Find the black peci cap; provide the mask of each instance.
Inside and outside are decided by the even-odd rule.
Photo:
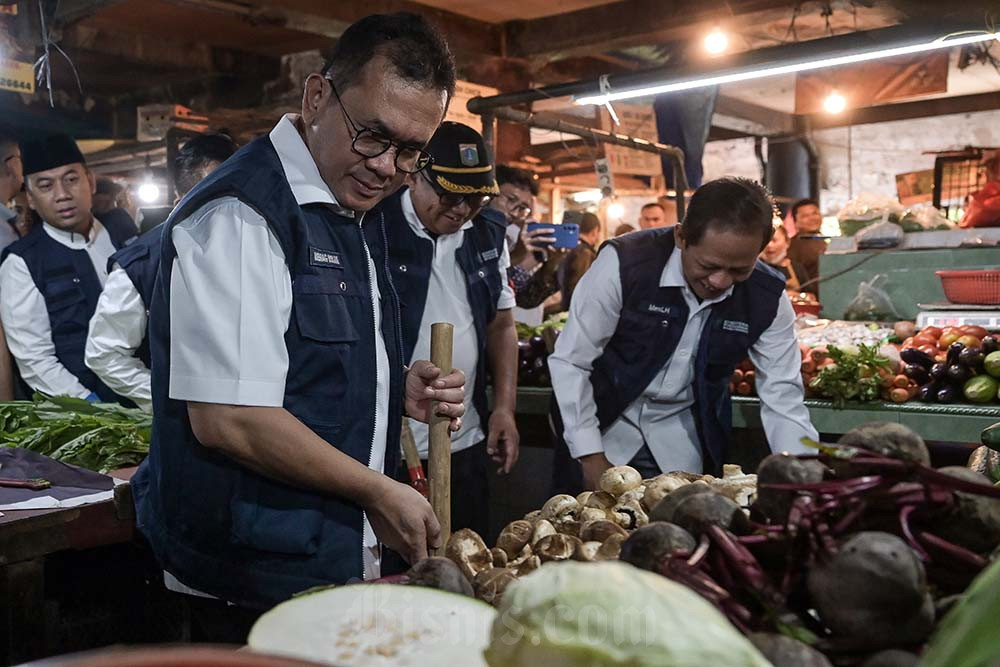
[[[429,169],[433,182],[445,191],[458,194],[472,194],[495,195],[500,193],[495,180],[494,167],[490,161],[484,141],[480,133],[468,126],[457,122],[445,121],[437,130],[425,150],[434,157]]]
[[[38,139],[30,140],[22,145],[22,153],[23,171],[25,176],[67,165],[77,163],[86,164],[85,158],[74,140],[66,134],[54,134]]]

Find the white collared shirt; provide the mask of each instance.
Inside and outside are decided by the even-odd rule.
[[[171,237],[177,252],[170,283],[170,398],[177,400],[268,407],[282,407],[289,361],[284,339],[292,309],[291,280],[282,249],[266,221],[254,209],[232,196],[209,201],[173,228]],[[340,207],[324,180],[295,125],[296,116],[288,114],[279,121],[269,135],[297,204],[321,203]],[[374,262],[368,257],[371,279],[378,389],[374,398],[375,432],[370,469],[383,472],[388,425],[389,363],[381,327],[381,309]],[[364,528],[365,577],[379,577],[376,537],[366,516]]]
[[[431,238],[414,209],[410,190],[405,190],[401,197],[403,215],[413,232],[419,237],[433,241],[434,250],[425,303],[417,341],[410,361],[430,358],[430,340],[431,324],[438,322],[451,322],[454,326],[453,367],[462,370],[466,375],[464,402],[466,407],[461,429],[452,435],[451,446],[453,452],[464,450],[484,440],[485,436],[481,418],[472,402],[480,350],[467,289],[467,279],[457,260],[456,253],[464,242],[466,233],[475,223],[471,220],[467,221],[458,232]],[[507,268],[510,262],[505,243],[497,266],[503,287],[496,304],[498,311],[514,307],[515,296],[507,278]],[[429,445],[428,426],[411,419],[411,425],[418,451],[422,458],[427,458]]]
[[[623,302],[618,255],[613,246],[604,248],[578,285],[570,307],[570,316],[548,363],[564,426],[564,436],[573,458],[603,452],[613,465],[626,465],[645,443],[662,471],[702,471],[702,455],[692,412],[694,363],[703,330],[713,305],[728,298],[733,288],[714,299],[699,302],[686,283],[681,264],[681,249],[674,249],[661,275],[660,286],[680,288],[690,313],[674,354],[637,399],[602,433],[599,427],[590,376],[593,365],[616,330]],[[763,426],[773,451],[805,452],[801,437],[818,438],[804,403],[800,371],[801,358],[794,332],[794,313],[787,296],[782,295],[775,319],[748,352],[757,369],[757,390],[760,397]]]
[[[90,322],[85,352],[85,363],[105,384],[119,395],[130,399],[140,408],[148,412],[152,412],[151,372],[144,362],[135,355],[146,335],[148,319],[148,308],[126,271],[116,264],[107,279]]]
[[[44,296],[35,284],[25,262],[20,256],[10,254],[0,267],[0,314],[10,351],[17,363],[22,378],[33,390],[52,395],[63,395],[86,399],[91,393],[57,358]],[[42,222],[43,231],[60,244],[72,249],[81,249],[86,251],[102,286],[107,278],[107,260],[116,250],[107,232],[101,223],[94,218],[89,237],[62,230]]]

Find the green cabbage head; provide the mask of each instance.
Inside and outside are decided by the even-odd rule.
[[[686,587],[661,576],[617,561],[594,563],[565,562],[548,564],[511,585],[505,592],[485,655],[489,667],[725,667],[771,667],[770,663],[707,601]]]

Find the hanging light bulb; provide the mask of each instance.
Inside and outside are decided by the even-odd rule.
[[[608,205],[607,209],[607,213],[608,217],[612,219],[619,220],[624,216],[624,206],[617,202],[615,202]]]
[[[157,202],[160,197],[160,190],[159,186],[151,181],[146,181],[139,186],[138,191],[138,195],[140,200],[145,203],[150,204]]]
[[[832,114],[838,114],[844,111],[847,105],[847,101],[845,97],[834,89],[824,100],[823,107],[826,112]]]
[[[716,27],[704,38],[704,49],[710,54],[715,55],[719,55],[723,53],[727,50],[729,41],[727,35],[720,28]]]

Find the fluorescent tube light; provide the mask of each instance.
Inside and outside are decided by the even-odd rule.
[[[1000,39],[1000,33],[983,33],[964,34],[951,38],[942,38],[935,41],[861,52],[794,63],[761,67],[717,75],[686,79],[621,91],[610,91],[605,94],[587,95],[574,98],[574,102],[579,105],[604,105],[610,102],[675,92],[710,86],[764,78],[812,70],[858,63],[904,55],[926,52],[940,49]]]

